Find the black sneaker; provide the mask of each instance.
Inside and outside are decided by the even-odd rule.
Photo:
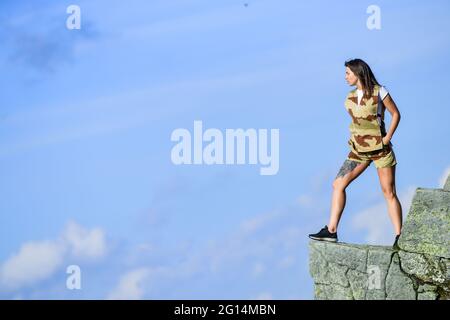
[[[314,234],[309,234],[309,238],[310,238],[314,240],[324,241],[333,242],[337,242],[338,240],[337,232],[333,233],[329,232],[327,226],[323,227],[318,233]]]
[[[400,249],[398,245],[398,240],[400,236],[400,234],[398,235],[396,235],[395,240],[393,245],[393,249],[395,250],[399,250]]]

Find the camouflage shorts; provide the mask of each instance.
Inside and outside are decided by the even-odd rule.
[[[350,147],[350,151],[346,159],[358,162],[374,162],[376,168],[390,167],[396,165],[397,163],[394,151],[392,147],[392,143],[389,143],[389,145],[386,145],[380,150],[369,152],[363,152],[363,153],[356,151],[352,143],[349,141],[348,143]]]

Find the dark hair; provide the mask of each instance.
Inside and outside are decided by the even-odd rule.
[[[376,85],[380,85],[376,79],[371,69],[367,63],[361,59],[353,59],[345,62],[345,66],[347,67],[357,76],[360,81],[364,91],[364,96],[369,99],[371,95],[372,97],[374,86]]]

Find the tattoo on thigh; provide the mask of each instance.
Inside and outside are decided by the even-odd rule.
[[[345,176],[348,173],[355,169],[359,163],[356,161],[346,159],[338,173],[336,177],[336,178]]]

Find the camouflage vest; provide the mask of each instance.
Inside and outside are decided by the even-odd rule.
[[[368,99],[363,96],[358,106],[358,97],[356,89],[352,90],[348,95],[345,101],[345,106],[351,117],[352,121],[349,127],[350,131],[350,137],[349,144],[352,144],[354,149],[359,152],[369,152],[383,149],[382,137],[386,135],[383,118],[383,105],[379,95],[379,86],[375,85],[372,96]]]

